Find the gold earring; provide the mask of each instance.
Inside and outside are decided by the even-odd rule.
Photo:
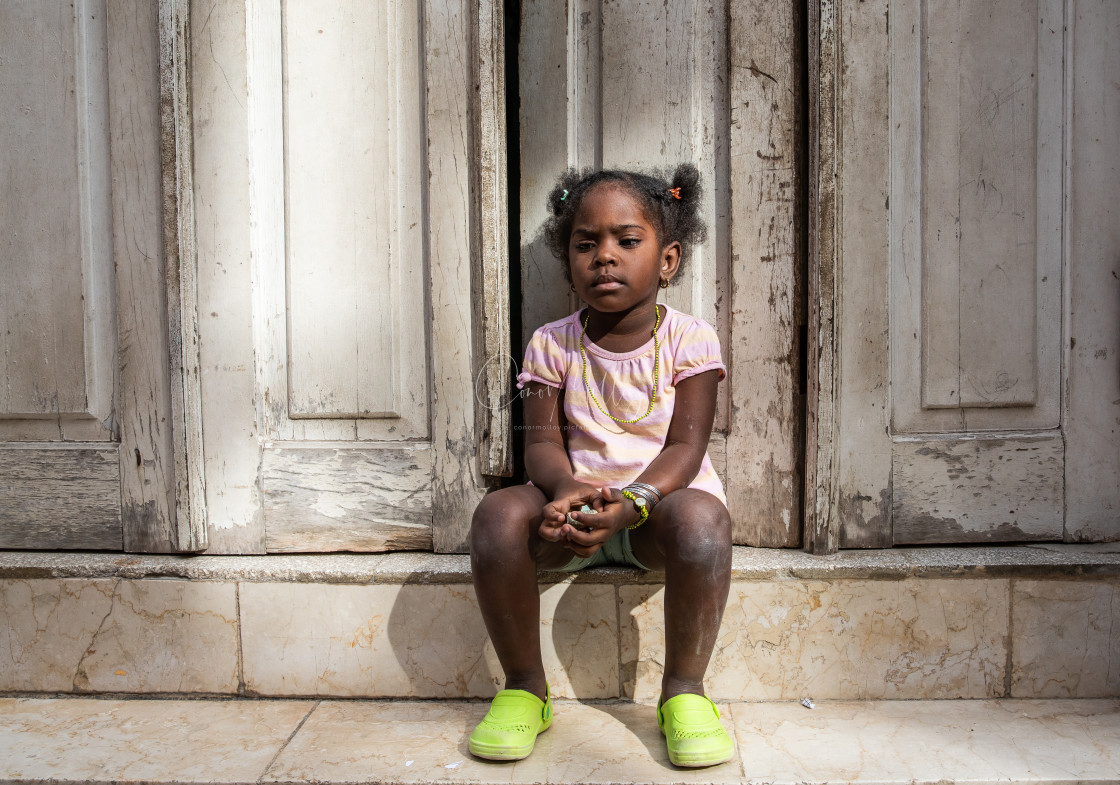
[[[667,279],[661,279],[660,278],[659,283],[660,288],[665,289],[669,287],[669,280]]]

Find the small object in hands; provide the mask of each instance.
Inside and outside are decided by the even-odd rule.
[[[592,524],[573,519],[570,512],[566,517],[566,522],[576,528],[582,531],[591,531],[595,528]],[[590,514],[598,514],[598,511],[588,505],[584,504],[578,512]]]
[[[800,704],[809,709],[814,709],[815,705],[811,698],[806,697],[806,698],[801,699]]]

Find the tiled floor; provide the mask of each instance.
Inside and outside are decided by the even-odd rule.
[[[682,770],[669,765],[652,706],[625,702],[556,702],[556,721],[528,760],[503,765],[473,759],[466,750],[466,735],[485,711],[486,703],[451,701],[192,700],[69,698],[0,698],[0,783],[88,782],[217,783],[604,783],[847,782],[872,783],[1120,782],[1120,700],[1054,700],[818,702],[813,710],[794,703],[733,703],[722,706],[725,724],[734,731],[740,753],[733,762],[705,770]]]

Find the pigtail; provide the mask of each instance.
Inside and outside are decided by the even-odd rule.
[[[564,271],[566,276],[570,275],[566,264],[568,244],[572,220],[579,197],[582,192],[586,175],[573,168],[562,173],[547,197],[546,204],[550,216],[541,231],[546,245],[556,258],[564,262]]]
[[[700,174],[697,168],[692,163],[683,163],[676,168],[669,179],[670,183],[669,192],[674,197],[673,201],[679,202],[679,206],[690,212],[697,211],[702,195],[702,190]]]
[[[548,195],[546,203],[550,214],[554,216],[560,216],[569,211],[575,200],[573,196],[583,178],[577,169],[569,169],[559,176],[556,184]]]
[[[690,163],[683,163],[676,167],[669,179],[668,199],[663,202],[667,235],[679,241],[685,248],[703,242],[706,236],[706,227],[700,214],[703,196],[700,174],[696,166]]]

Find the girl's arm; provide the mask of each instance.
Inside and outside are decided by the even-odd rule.
[[[664,495],[689,485],[699,472],[708,444],[714,421],[719,370],[708,370],[682,380],[676,386],[676,400],[664,447],[637,480],[654,486]]]
[[[601,508],[601,492],[593,486],[574,479],[562,432],[567,420],[563,414],[563,391],[535,381],[527,384],[524,394],[524,414],[526,427],[525,446],[525,464],[530,479],[551,501],[544,509],[545,521],[541,531],[542,536],[552,541],[562,539],[559,528],[570,508],[588,504]]]
[[[664,496],[675,490],[688,486],[699,472],[706,451],[714,420],[719,370],[709,370],[680,381],[676,386],[676,400],[664,447],[637,480],[655,486]],[[606,504],[602,513],[594,516],[577,514],[572,517],[603,527],[586,533],[569,526],[562,527],[562,532],[567,538],[573,551],[580,556],[589,556],[617,531],[638,521],[640,517],[632,503],[615,490],[607,489]]]

